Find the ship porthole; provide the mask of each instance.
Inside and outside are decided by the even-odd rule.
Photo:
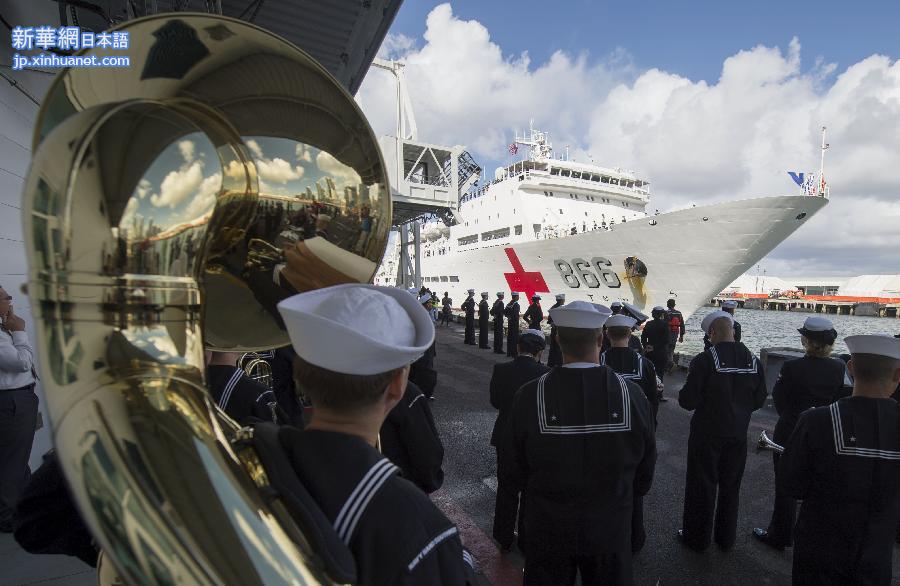
[[[803,220],[807,215],[807,213],[806,212],[802,212],[796,216],[796,220]]]
[[[651,220],[648,222],[650,226],[655,226],[659,223],[655,220]]]
[[[702,221],[706,222],[707,220],[708,222],[709,218],[705,216],[703,218],[702,216]]]

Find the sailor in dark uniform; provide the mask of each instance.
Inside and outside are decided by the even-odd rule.
[[[641,341],[645,351],[645,355],[654,365],[657,375],[662,381],[668,358],[669,330],[666,320],[666,310],[660,306],[655,306],[651,312],[652,318],[644,327],[641,334]]]
[[[729,550],[735,543],[740,486],[746,461],[747,445],[747,430],[752,412],[763,406],[768,395],[763,368],[745,345],[733,341],[732,315],[716,310],[704,318],[701,327],[710,336],[713,346],[695,357],[691,362],[686,381],[679,394],[679,405],[693,413],[688,441],[687,467],[683,524],[677,535],[685,544],[697,551],[706,550],[713,536],[720,549]]]
[[[734,316],[738,303],[733,300],[727,300],[721,303],[721,310]],[[733,323],[734,329],[734,342],[740,342],[741,340],[742,332],[740,323],[735,320]],[[709,348],[711,344],[708,335],[704,334],[703,343],[704,341],[704,349]]]
[[[527,329],[541,330],[541,323],[544,317],[540,304],[541,296],[536,294],[531,297],[531,303],[523,317],[527,324]]]
[[[647,319],[647,316],[638,310],[638,308],[632,304],[616,301],[611,304],[612,315],[624,315],[633,318],[636,323],[635,327]],[[628,347],[641,354],[644,352],[641,340],[637,335],[632,334],[629,338],[628,343]],[[606,329],[604,325],[601,353],[607,351],[611,346],[611,342],[606,333]]]
[[[842,584],[891,584],[893,544],[900,514],[900,405],[890,398],[900,380],[900,340],[879,334],[844,338],[852,357],[847,367],[854,380],[853,395],[826,406],[811,409],[802,414],[779,462],[779,489],[802,501],[795,531],[792,576],[794,585]]]
[[[551,327],[550,332],[550,343],[547,366],[552,367],[562,365],[562,353],[557,338],[556,328],[548,312],[548,323]],[[556,303],[549,309],[554,309],[561,306],[565,303],[565,294],[555,294]]]
[[[802,412],[810,408],[829,405],[846,394],[844,385],[846,369],[842,361],[830,357],[837,334],[831,321],[824,317],[813,316],[806,319],[803,327],[799,329],[802,345],[807,353],[804,357],[784,362],[772,392],[775,407],[779,415],[772,440],[781,447],[786,444]],[[777,492],[780,453],[773,452],[776,481],[776,489],[774,509],[768,529],[754,528],[753,535],[756,539],[780,551],[792,545],[797,502],[788,495]]]
[[[631,513],[634,492],[645,495],[651,486],[656,456],[652,411],[641,389],[598,363],[601,328],[607,316],[590,303],[578,300],[552,310],[565,363],[523,386],[516,395],[507,426],[507,437],[512,443],[512,474],[524,492],[525,585],[573,585],[579,572],[583,584],[632,584]]]
[[[607,334],[612,346],[600,355],[600,364],[611,368],[623,378],[638,385],[650,403],[653,415],[654,429],[656,425],[658,407],[657,380],[653,364],[628,346],[632,329],[636,323],[634,319],[620,313],[609,318],[605,324]],[[635,492],[633,500],[631,531],[631,544],[633,553],[639,552],[645,544],[646,536],[643,520],[643,497]]]
[[[207,385],[213,400],[220,409],[241,425],[255,419],[283,424],[287,422],[287,417],[278,405],[274,390],[250,378],[236,365],[241,356],[240,352],[223,352],[207,350]]]
[[[417,359],[411,364],[408,379],[417,386],[426,397],[430,400],[434,400],[434,393],[437,381],[437,372],[434,366],[434,360],[436,356],[436,342],[433,341],[430,347]],[[426,292],[420,295],[414,291],[413,296],[418,296],[418,301],[429,314],[432,308],[431,301],[431,294]]]
[[[431,345],[435,336],[432,319],[415,298],[400,289],[348,283],[297,295],[280,302],[279,308],[298,356],[296,371],[298,381],[310,397],[314,408],[311,420],[305,431],[286,428],[281,438],[287,455],[299,479],[356,559],[357,583],[369,585],[444,584],[463,585],[471,582],[470,555],[463,550],[458,530],[416,485],[401,477],[398,468],[375,448],[385,416],[404,398],[408,365]]]
[[[401,469],[402,475],[427,493],[433,492],[441,487],[444,477],[442,467],[444,451],[430,408],[424,394],[413,382],[409,382],[403,397],[388,414],[380,430],[380,444],[382,453]]]
[[[493,529],[493,536],[500,546],[502,551],[508,551],[513,543],[518,511],[520,544],[522,540],[522,522],[519,493],[519,489],[514,478],[508,478],[509,444],[502,441],[516,391],[525,383],[535,379],[550,370],[539,361],[546,344],[543,332],[535,330],[524,330],[520,335],[517,343],[519,350],[517,357],[512,361],[494,365],[490,383],[490,404],[499,411],[491,436],[491,445],[497,449],[497,485]]]
[[[682,313],[676,307],[676,300],[671,298],[667,300],[667,307],[666,320],[668,324],[670,333],[668,350],[669,356],[667,368],[667,372],[671,370],[674,366],[674,355],[676,344],[684,342],[685,326],[685,321]]]
[[[474,299],[474,289],[467,289],[468,296],[461,306],[461,310],[465,312],[465,327],[464,344],[475,345],[475,321],[474,317],[475,313],[476,303]]]
[[[489,349],[488,338],[488,331],[490,312],[490,306],[487,300],[489,294],[486,292],[481,292],[481,300],[478,305],[479,329],[479,336],[478,340],[480,349]]]
[[[490,314],[492,316],[493,336],[493,348],[495,353],[504,354],[503,347],[503,338],[504,334],[503,327],[504,311],[505,307],[503,299],[505,294],[502,292],[497,292],[497,297],[491,309]]]
[[[514,291],[511,294],[511,300],[504,310],[504,314],[507,319],[507,356],[515,358],[517,354],[517,344],[519,333],[520,308],[519,301],[519,293]]]

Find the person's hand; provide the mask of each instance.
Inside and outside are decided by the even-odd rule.
[[[10,306],[9,310],[4,320],[4,324],[6,328],[10,331],[25,331],[25,320],[15,314],[12,306]]]

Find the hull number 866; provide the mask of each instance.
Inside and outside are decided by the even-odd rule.
[[[589,288],[599,288],[602,284],[609,288],[617,288],[621,287],[621,281],[615,272],[610,268],[612,265],[611,261],[603,257],[593,257],[589,262],[582,258],[573,258],[570,262],[560,259],[554,260],[554,264],[560,275],[570,288],[578,288],[583,285]]]

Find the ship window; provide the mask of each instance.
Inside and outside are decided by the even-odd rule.
[[[459,282],[459,277],[457,276],[450,276],[449,278],[450,282]]]
[[[560,171],[559,168],[551,168],[551,172],[550,170],[551,175],[559,175]]]
[[[515,235],[521,235],[522,233],[522,225],[517,225],[514,227],[514,231]]]
[[[508,227],[500,229],[487,232],[481,234],[482,241],[486,241],[501,238],[508,237],[510,234],[510,230]]]
[[[592,175],[591,180],[595,182],[597,182],[601,181],[601,177],[597,175]]]
[[[559,213],[562,214],[563,214],[563,210],[561,209],[559,209]]]
[[[458,245],[462,246],[478,242],[478,234],[468,236],[464,237],[458,239]]]
[[[449,280],[448,276],[441,276],[440,278],[440,282],[448,282]]]
[[[608,183],[610,182],[610,178],[606,176],[602,176],[601,178],[601,182],[604,183]]]
[[[538,234],[541,230],[541,224],[533,224],[533,230],[535,234]]]
[[[581,178],[581,173],[576,171],[574,171],[571,173],[571,177],[574,178]]]
[[[585,216],[588,216],[588,212],[586,210],[584,213]]]
[[[561,175],[565,177],[569,177],[570,175],[570,171],[566,169],[564,169],[561,171]]]

